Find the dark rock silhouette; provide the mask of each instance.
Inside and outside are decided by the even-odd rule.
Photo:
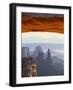
[[[51,56],[50,49],[48,49],[47,53],[47,57],[50,58],[51,58]]]
[[[50,54],[50,49],[48,49],[47,54],[46,60],[47,59],[49,64],[53,63],[52,62],[51,53]]]

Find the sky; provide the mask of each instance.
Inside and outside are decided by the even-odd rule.
[[[45,32],[25,32],[27,33],[22,33],[22,44],[35,43],[50,43],[48,44],[52,43],[59,44],[63,44],[64,42],[64,34],[57,33]]]

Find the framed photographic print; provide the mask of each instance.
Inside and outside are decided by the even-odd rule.
[[[71,7],[69,6],[62,6],[46,5],[28,4],[23,4],[13,3],[11,4],[10,5],[10,86],[25,86],[38,85],[57,84],[71,83]]]

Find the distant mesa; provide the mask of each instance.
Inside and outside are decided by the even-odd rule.
[[[37,46],[35,49],[34,53],[33,54],[34,58],[41,59],[43,59],[43,54],[44,54],[42,49],[41,46]]]
[[[45,55],[45,53],[44,53],[41,47],[42,46],[36,46],[34,51],[31,53],[31,50],[30,52],[29,47],[22,47],[22,58],[27,58],[31,57],[37,60],[42,60],[47,59],[50,63],[51,59],[51,55],[49,47]]]
[[[22,58],[25,58],[30,57],[30,52],[28,47],[22,47]]]

